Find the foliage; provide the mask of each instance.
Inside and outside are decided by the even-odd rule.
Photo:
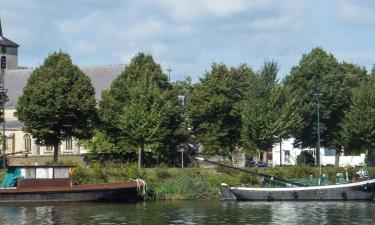
[[[351,105],[347,111],[344,119],[342,125],[342,134],[344,138],[346,144],[345,148],[348,153],[352,153],[367,152],[371,154],[375,153],[375,108],[375,77],[372,76],[368,81],[362,82],[360,86],[353,91],[352,101]]]
[[[345,109],[349,108],[352,89],[358,85],[360,81],[366,77],[366,70],[362,67],[346,63],[339,63],[332,54],[328,54],[322,48],[315,48],[310,53],[303,55],[299,65],[292,68],[290,74],[286,78],[284,84],[288,88],[290,96],[294,99],[298,99],[294,109],[303,119],[299,129],[295,129],[293,135],[296,139],[295,144],[300,147],[316,147],[317,139],[317,125],[316,112],[317,100],[314,94],[319,92],[323,94],[320,98],[320,131],[322,138],[322,147],[328,147],[336,149],[339,154],[342,144],[342,138],[340,134],[340,124],[344,116]]]
[[[51,54],[45,59],[44,64],[33,71],[28,80],[22,94],[19,99],[17,108],[18,118],[24,125],[24,131],[32,134],[35,139],[37,144],[50,146],[54,146],[54,162],[57,162],[58,146],[61,141],[67,138],[74,137],[78,139],[86,139],[91,138],[96,120],[96,107],[95,92],[90,80],[78,67],[73,64],[69,55],[65,53],[60,52]]]
[[[300,155],[297,156],[297,164],[300,165],[304,165],[302,164],[309,165],[313,165],[315,164],[315,160],[313,156],[308,152],[306,151],[302,151]]]
[[[235,68],[229,68],[222,64],[213,64],[210,71],[206,73],[199,83],[193,86],[193,91],[188,102],[189,107],[188,112],[188,117],[193,133],[203,147],[204,153],[210,155],[214,154],[227,155],[235,149],[239,145],[241,137],[240,128],[241,130],[241,117],[240,110],[244,95],[245,90],[247,87],[247,81],[253,74],[252,70],[245,65]]]
[[[120,151],[127,152],[139,149],[138,155],[140,164],[144,151],[150,151],[153,156],[165,161],[171,157],[170,150],[175,148],[177,145],[181,120],[181,108],[176,93],[172,91],[172,87],[168,81],[167,77],[162,71],[160,65],[156,64],[151,56],[140,53],[132,59],[130,64],[126,66],[124,71],[112,84],[110,90],[102,93],[102,100],[99,105],[99,111],[103,124],[102,128],[108,136],[110,142],[114,143],[116,147],[115,151]]]
[[[250,83],[250,87],[247,92],[242,114],[243,126],[243,135],[249,146],[257,151],[268,151],[272,149],[273,144],[283,138],[287,138],[291,132],[292,129],[298,125],[300,121],[298,116],[291,106],[295,103],[291,100],[287,101],[288,97],[285,91],[277,82],[278,64],[273,61],[266,61],[260,72],[259,71]]]

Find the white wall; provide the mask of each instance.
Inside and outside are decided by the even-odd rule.
[[[281,146],[282,161],[282,165],[296,165],[296,160],[302,151],[310,151],[313,155],[315,159],[315,149],[301,149],[293,147],[294,138],[290,138],[282,141]],[[353,166],[364,165],[365,161],[365,154],[362,154],[358,156],[343,156],[345,155],[340,156],[339,166]],[[332,150],[321,149],[321,159],[322,165],[335,165],[335,156],[332,152]],[[273,147],[272,152],[273,156],[272,157],[273,161],[271,165],[276,166],[280,165],[280,143],[276,143]],[[289,151],[290,155],[288,158],[285,153]]]

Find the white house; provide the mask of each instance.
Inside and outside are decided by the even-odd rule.
[[[272,151],[272,165],[275,166],[280,165],[280,158],[282,165],[297,165],[297,158],[301,153],[303,151],[308,151],[315,159],[316,155],[316,150],[311,148],[300,149],[293,146],[294,138],[283,140],[283,141],[274,145]],[[355,166],[364,165],[365,161],[365,154],[361,154],[358,156],[346,156],[342,154],[339,159],[339,166],[344,166],[346,165],[351,166]],[[335,165],[335,150],[329,149],[321,148],[321,155],[320,157],[322,165]],[[280,155],[280,148],[281,150],[281,158]]]

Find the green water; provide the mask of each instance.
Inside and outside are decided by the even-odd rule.
[[[12,204],[0,205],[0,224],[119,224],[148,224],[152,225],[175,224],[186,224],[190,225],[199,224],[286,224],[375,224],[375,203],[371,202],[231,202],[209,201],[161,201],[133,204],[84,203],[60,204]]]

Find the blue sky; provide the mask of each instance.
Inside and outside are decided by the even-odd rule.
[[[177,80],[189,75],[195,80],[208,70],[213,62],[235,66],[241,63],[246,63],[258,70],[266,58],[278,61],[281,67],[279,78],[288,74],[291,67],[298,64],[302,54],[309,52],[313,48],[319,46],[332,53],[339,59],[365,66],[370,70],[375,61],[375,1],[367,0],[333,0],[329,1],[283,0],[140,0],[127,1],[115,0],[0,0],[0,15],[2,22],[4,35],[19,44],[19,65],[34,67],[40,65],[49,53],[60,49],[69,53],[77,65],[83,66],[117,64],[127,64],[136,53],[141,51],[152,54],[157,62],[165,69],[172,67],[171,79]]]

